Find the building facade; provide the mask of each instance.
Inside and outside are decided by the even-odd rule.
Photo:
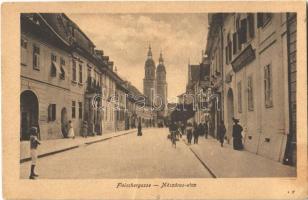
[[[294,138],[296,134],[294,126],[296,109],[295,87],[296,81],[295,77],[296,71],[295,51],[296,37],[294,40],[295,30],[294,31],[294,15],[291,21],[288,13],[244,13],[222,14],[218,13],[209,15],[210,28],[206,52],[209,56],[211,60],[211,77],[214,82],[212,84],[213,93],[217,95],[222,103],[215,112],[218,114],[210,114],[224,120],[227,130],[227,141],[231,143],[232,133],[233,116],[238,119],[243,127],[243,141],[246,150],[283,163],[286,158],[286,153],[294,152]],[[293,150],[286,151],[286,146],[290,147]],[[221,107],[221,113],[217,112]]]
[[[129,105],[130,113],[126,112],[128,104],[125,96],[131,92],[123,85],[124,81],[117,74],[113,68],[114,63],[106,56],[102,50],[95,49],[95,45],[83,32],[80,28],[63,13],[29,13],[27,14],[21,14],[21,46],[20,48],[21,78],[20,111],[21,116],[20,129],[20,140],[29,140],[29,128],[36,125],[39,129],[39,137],[43,140],[67,137],[68,131],[68,121],[72,121],[74,131],[76,136],[83,134],[83,125],[86,121],[88,125],[87,134],[92,136],[136,127],[137,119],[135,102],[131,101]]]

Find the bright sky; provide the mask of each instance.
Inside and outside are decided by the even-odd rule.
[[[191,64],[196,64],[200,62],[202,49],[205,49],[208,25],[206,13],[199,14],[194,14],[67,14],[87,35],[94,43],[97,49],[102,49],[105,55],[108,55],[118,69],[118,74],[124,79],[129,81],[134,85],[143,93],[144,64],[147,56],[149,43],[151,44],[154,60],[157,67],[160,50],[162,50],[167,73],[168,91],[168,96],[169,102],[175,102],[176,96],[184,92],[187,81],[187,77],[188,71],[187,67],[189,59]]]

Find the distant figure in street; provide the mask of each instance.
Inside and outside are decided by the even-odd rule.
[[[242,135],[241,133],[243,129],[238,123],[239,123],[239,120],[234,118],[233,119],[234,122],[232,135],[233,137],[233,148],[236,150],[242,150],[243,148],[242,139]]]
[[[205,137],[207,140],[208,136],[208,126],[207,122],[203,122],[205,123],[203,124]]]
[[[222,119],[219,127],[219,138],[221,145],[221,147],[223,147],[224,139],[226,133],[226,129],[224,123],[224,122]]]
[[[193,127],[191,123],[189,121],[186,127],[186,132],[188,144],[191,144],[192,137],[193,131]]]
[[[171,123],[169,127],[170,137],[172,144],[172,146],[176,148],[176,136],[178,132],[178,128],[177,124],[173,121],[171,121]]]
[[[142,130],[141,121],[139,121],[138,124],[138,131],[137,136],[142,136]]]
[[[88,124],[86,120],[84,120],[83,125],[82,132],[82,136],[86,138],[87,138],[88,132]]]
[[[37,158],[37,146],[41,144],[38,139],[38,131],[37,127],[32,127],[30,130],[30,147],[31,161],[32,161],[31,165],[31,169],[29,179],[36,179],[34,178],[39,176],[34,172],[36,164]]]
[[[185,135],[185,126],[183,122],[182,122],[180,127],[182,135]]]
[[[68,127],[69,130],[68,135],[69,138],[75,139],[75,137],[73,125],[71,120],[69,120]]]
[[[198,144],[198,138],[200,134],[200,133],[202,130],[202,124],[200,123],[197,127],[196,125],[197,129],[196,127],[193,132],[194,136],[194,144]]]

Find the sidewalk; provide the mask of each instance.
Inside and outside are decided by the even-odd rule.
[[[224,147],[221,147],[219,142],[215,139],[211,138],[205,139],[203,135],[203,137],[199,137],[199,144],[193,144],[189,146],[194,153],[196,154],[215,175],[218,178],[227,178],[250,177],[296,177],[296,169],[297,168],[285,165],[277,161],[271,160],[244,150],[240,151],[233,150],[232,146],[229,144],[224,144]]]
[[[98,142],[116,137],[132,133],[136,133],[137,129],[132,129],[128,130],[120,131],[116,132],[108,133],[101,135],[94,136],[90,136],[86,138],[80,137],[75,137],[75,139],[69,138],[54,139],[50,140],[45,140],[41,141],[41,145],[39,145],[38,152],[38,156],[39,158],[58,153],[80,147],[78,146],[86,145]],[[21,141],[20,144],[20,163],[26,162],[31,160],[30,153],[30,146],[29,141]]]

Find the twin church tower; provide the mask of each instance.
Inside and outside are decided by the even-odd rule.
[[[152,105],[155,103],[157,105],[167,105],[167,88],[166,75],[166,71],[162,54],[162,52],[161,51],[159,59],[159,63],[156,68],[151,49],[151,46],[149,46],[148,54],[147,55],[147,59],[145,63],[145,77],[143,81],[143,91],[144,95],[148,98],[147,104],[148,103]]]

